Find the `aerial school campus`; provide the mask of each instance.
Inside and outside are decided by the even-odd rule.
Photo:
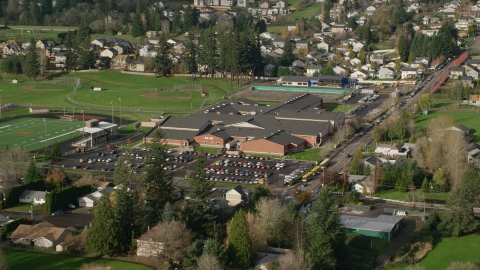
[[[35,2],[21,11],[1,4],[0,22],[16,22],[21,26],[0,25],[0,245],[0,269],[7,264],[9,269],[280,269],[479,269],[480,155],[479,89],[480,43],[476,38],[478,5],[471,7],[454,0],[450,3],[417,3],[407,6],[389,2],[347,1],[343,4],[292,0],[248,3],[244,1],[194,1],[194,6],[159,2],[148,4],[131,0],[138,6],[82,3],[56,1],[48,11],[50,1]],[[43,23],[75,26],[27,27]],[[63,21],[72,18],[92,12],[77,22]],[[32,15],[38,8],[47,15]]]

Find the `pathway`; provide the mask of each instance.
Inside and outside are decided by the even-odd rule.
[[[397,250],[408,238],[415,229],[416,227],[416,221],[411,219],[403,219],[406,224],[405,228],[403,229],[390,246],[387,250],[378,256],[375,262],[374,267],[375,270],[379,270],[384,268],[384,267],[390,260],[393,255]]]

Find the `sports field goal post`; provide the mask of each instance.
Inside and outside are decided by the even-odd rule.
[[[72,122],[71,121],[75,120],[72,115],[66,115],[64,116],[60,116],[60,120],[63,121],[68,121]]]

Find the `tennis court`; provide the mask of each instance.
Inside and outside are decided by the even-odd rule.
[[[0,124],[0,149],[4,149],[7,145],[11,148],[23,146],[27,150],[31,151],[45,147],[45,144],[52,145],[55,141],[60,142],[79,136],[80,134],[76,129],[83,127],[82,121],[75,120],[74,121],[46,118],[46,122],[41,118],[22,118],[6,122]],[[47,134],[46,133],[47,140],[45,137],[45,129]]]

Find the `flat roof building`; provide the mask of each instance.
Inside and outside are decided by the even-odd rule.
[[[350,232],[361,234],[367,236],[381,239],[389,241],[394,233],[399,229],[403,217],[399,216],[380,215],[380,216],[376,218],[372,218],[360,216],[346,215],[341,215],[341,222],[344,227],[345,231]]]

